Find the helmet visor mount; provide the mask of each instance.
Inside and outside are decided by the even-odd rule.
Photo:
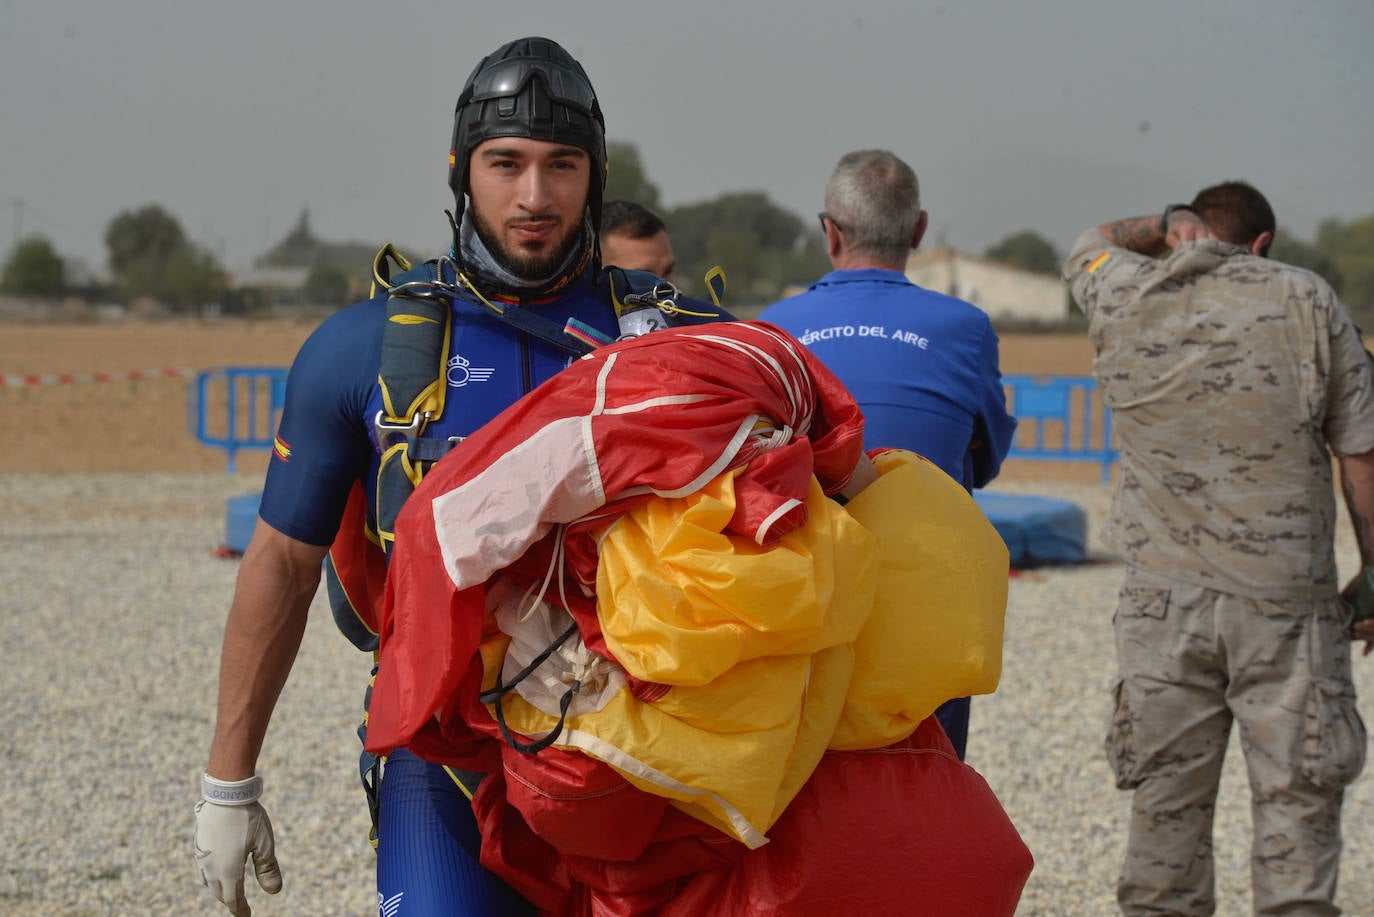
[[[457,108],[461,109],[464,105],[518,96],[529,81],[537,76],[541,78],[546,95],[551,100],[571,107],[590,117],[598,108],[597,98],[590,84],[579,75],[550,61],[524,58],[498,62],[475,74],[471,84],[458,100]]]

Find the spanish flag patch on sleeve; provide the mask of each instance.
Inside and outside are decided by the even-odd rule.
[[[276,456],[284,462],[289,460],[291,453],[291,447],[283,440],[278,436],[274,438],[273,448]]]

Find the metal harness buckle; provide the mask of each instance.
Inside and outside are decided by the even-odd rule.
[[[387,421],[385,411],[379,410],[374,419],[374,430],[376,434],[379,446],[385,451],[391,444],[391,437],[398,435],[403,436],[408,445],[414,442],[423,424],[427,423],[432,418],[432,412],[427,411],[416,413],[408,424],[391,423]]]

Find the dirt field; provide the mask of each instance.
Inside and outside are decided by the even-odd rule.
[[[188,378],[145,381],[65,383],[0,388],[0,414],[6,446],[0,453],[0,473],[31,472],[77,473],[108,472],[216,471],[226,468],[224,452],[199,444],[188,428]],[[66,325],[0,323],[0,375],[101,372],[115,373],[181,367],[196,371],[232,365],[286,366],[314,324],[281,322],[187,322]],[[1082,335],[1003,336],[1002,365],[1004,373],[1088,374],[1091,368],[1091,349]],[[1047,476],[1063,480],[1096,481],[1097,469],[1091,465],[1056,465],[1012,461],[1005,470],[1007,477]],[[239,456],[238,471],[258,474],[266,467],[266,453],[249,451]]]

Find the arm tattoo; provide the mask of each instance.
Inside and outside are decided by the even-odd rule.
[[[1129,218],[1102,225],[1099,230],[1115,246],[1152,257],[1157,256],[1166,250],[1165,237],[1159,230],[1159,216],[1145,216],[1143,217]]]

